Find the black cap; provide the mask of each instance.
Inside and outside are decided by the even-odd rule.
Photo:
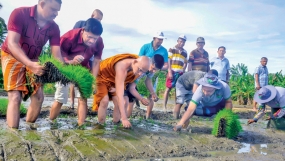
[[[152,59],[153,64],[155,64],[155,67],[159,69],[163,69],[162,68],[164,64],[164,60],[163,56],[159,54],[155,54]]]

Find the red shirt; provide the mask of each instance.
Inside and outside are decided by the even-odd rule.
[[[64,60],[72,60],[75,56],[80,55],[81,55],[85,58],[84,59],[81,63],[81,65],[87,67],[85,68],[90,68],[89,63],[88,63],[90,58],[94,55],[94,58],[97,59],[101,59],[102,53],[102,51],[104,47],[103,41],[101,37],[98,38],[95,45],[90,47],[86,46],[83,41],[82,36],[82,28],[78,28],[80,29],[74,29],[69,31],[63,35],[60,39],[61,50]]]
[[[15,9],[11,14],[9,18],[8,25],[8,31],[13,31],[19,33],[21,36],[19,42],[19,43],[21,47],[29,58],[32,59],[37,59],[39,56],[41,52],[43,47],[49,39],[49,41],[51,46],[59,46],[60,44],[60,31],[58,25],[53,21],[48,22],[44,27],[39,29],[36,19],[36,12],[37,6],[32,6],[34,7],[23,7]],[[2,46],[2,50],[10,54],[12,54],[11,53],[8,47],[8,36]]]

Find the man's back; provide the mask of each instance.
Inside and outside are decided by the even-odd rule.
[[[204,76],[207,73],[200,71],[190,71],[183,74],[183,75],[178,78],[177,82],[183,85],[185,89],[190,90],[192,90],[194,83]]]
[[[84,27],[86,22],[86,21],[81,20],[77,22],[76,23],[73,28],[73,29],[80,28]]]

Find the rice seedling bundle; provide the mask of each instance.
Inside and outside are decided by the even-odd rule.
[[[224,109],[220,111],[219,111],[214,120],[214,126],[212,132],[213,135],[217,137],[226,137],[230,139],[234,138],[242,131],[242,127],[239,120],[238,119],[238,115],[232,112],[233,111],[228,109]]]
[[[48,54],[42,54],[39,58],[39,60],[40,64],[44,66],[45,73],[41,76],[34,75],[35,79],[35,82],[42,83],[42,84],[46,83],[50,83],[59,82],[65,85],[69,83],[73,83],[79,89],[82,98],[88,98],[92,95],[93,91],[93,84],[95,83],[95,79],[88,69],[80,65],[64,65],[64,64]]]

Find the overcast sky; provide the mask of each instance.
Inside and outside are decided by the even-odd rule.
[[[285,25],[284,21],[285,9],[285,0],[183,0],[82,0],[63,0],[62,6],[58,16],[55,20],[59,26],[61,31],[61,35],[71,29],[77,20],[85,20],[89,18],[93,10],[97,8],[101,10],[104,14],[102,22],[104,29],[102,36],[104,41],[105,47],[103,54],[103,59],[119,53],[139,53],[140,48],[143,44],[151,42],[153,33],[158,30],[162,30],[167,38],[162,45],[168,49],[176,44],[177,37],[181,34],[185,34],[188,39],[184,48],[189,52],[196,48],[195,41],[197,37],[201,36],[205,38],[206,44],[204,48],[208,51],[211,58],[217,55],[217,47],[224,46],[228,49],[225,56],[229,59],[231,64],[243,63],[248,66],[250,74],[254,72],[254,68],[258,66],[261,57],[265,56],[269,58],[268,67],[270,73],[281,71],[285,66],[284,60],[285,54]],[[3,7],[0,11],[0,16],[7,22],[10,14],[14,8],[25,6],[31,6],[37,3],[39,0],[0,0]]]

